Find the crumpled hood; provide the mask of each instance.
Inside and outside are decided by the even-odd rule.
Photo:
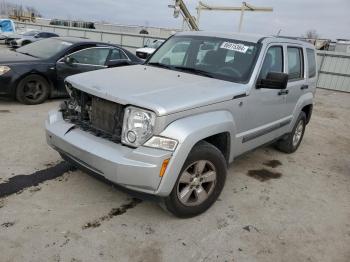
[[[245,85],[176,71],[149,66],[136,65],[123,67],[99,70],[71,76],[66,79],[75,88],[110,101],[125,105],[134,105],[152,110],[159,116],[170,114],[232,99],[234,96],[247,93]]]

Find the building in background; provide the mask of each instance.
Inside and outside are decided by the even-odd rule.
[[[342,52],[349,53],[350,55],[350,40],[348,39],[337,39],[337,42],[335,43],[335,47],[334,51],[338,52]]]

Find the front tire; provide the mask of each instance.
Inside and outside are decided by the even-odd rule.
[[[293,128],[292,132],[288,134],[285,138],[280,140],[281,141],[277,141],[276,145],[277,149],[281,151],[289,154],[295,152],[298,148],[299,147],[304,135],[306,124],[306,114],[302,111],[299,115],[294,127]]]
[[[17,86],[16,93],[16,99],[20,102],[24,104],[33,105],[42,103],[48,98],[50,91],[49,85],[47,81],[42,77],[38,75],[30,75],[25,77],[21,80]]]
[[[168,197],[164,199],[164,203],[167,210],[178,217],[185,218],[196,216],[206,211],[218,198],[224,186],[226,178],[227,168],[226,160],[220,151],[214,146],[204,141],[200,141],[190,152],[184,164],[179,176],[171,193]]]

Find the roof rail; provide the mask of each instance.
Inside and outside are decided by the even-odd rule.
[[[281,38],[285,39],[296,40],[301,41],[308,42],[308,39],[306,38],[300,37],[284,36],[273,35],[272,37]]]

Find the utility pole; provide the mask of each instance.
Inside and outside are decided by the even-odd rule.
[[[185,24],[186,23],[190,30],[194,31],[198,31],[199,29],[196,19],[191,15],[188,9],[183,0],[175,0],[175,4],[173,5],[168,5],[169,8],[173,8],[174,10],[174,15],[173,13],[174,18],[178,18],[181,13],[182,16],[184,21],[183,24]]]
[[[259,7],[253,6],[245,2],[242,2],[242,5],[239,7],[218,6],[211,6],[202,2],[203,1],[199,1],[199,3],[196,9],[197,9],[197,23],[199,26],[199,22],[201,11],[241,11],[239,24],[238,28],[238,32],[241,32],[243,23],[244,12],[247,11],[253,11],[268,12],[272,12],[274,8],[270,7]]]

